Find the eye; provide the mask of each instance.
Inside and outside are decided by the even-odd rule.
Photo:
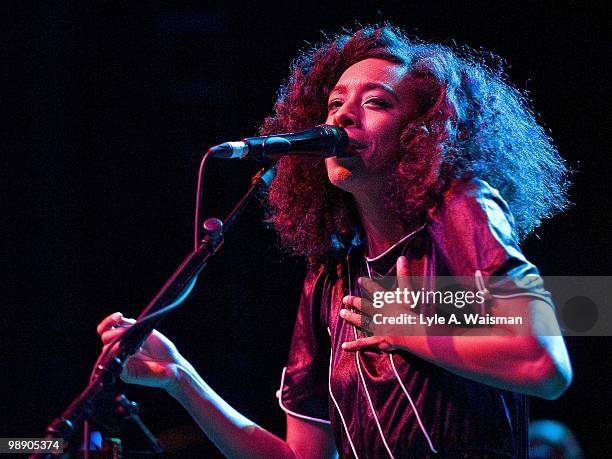
[[[335,100],[331,100],[328,104],[328,110],[331,111],[336,110],[342,106],[343,102],[342,100],[338,99],[333,99]]]
[[[383,99],[382,99],[378,97],[371,97],[366,100],[364,104],[368,104],[383,108],[384,107],[388,107],[391,105]]]

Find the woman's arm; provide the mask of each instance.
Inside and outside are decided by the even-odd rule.
[[[294,458],[307,459],[336,457],[335,445],[330,427],[323,424],[306,421],[287,414],[287,439],[283,440],[262,428],[238,412],[217,394],[211,387],[190,369],[180,369],[178,373],[178,378],[169,393],[182,404],[210,439],[228,458]]]
[[[567,351],[552,306],[534,295],[529,297],[530,290],[517,285],[516,291],[524,290],[527,296],[493,297],[489,312],[494,316],[519,316],[525,319],[522,327],[499,325],[476,328],[443,325],[434,329],[417,324],[416,329],[395,333],[384,332],[346,345],[346,350],[356,350],[366,346],[384,350],[403,349],[461,376],[499,388],[550,399],[558,398],[572,381],[572,371]],[[485,278],[498,277],[524,279],[529,275],[539,276],[538,271],[524,256],[518,243],[513,217],[507,204],[489,184],[477,178],[455,182],[446,191],[442,202],[428,211],[428,231],[436,254],[453,276],[474,276],[480,270]],[[407,260],[401,256],[397,265],[398,283],[409,276]],[[355,324],[360,323],[359,314],[347,311],[346,319]],[[359,309],[361,298],[349,297],[344,303]],[[411,286],[407,280],[404,287]],[[364,278],[363,286],[369,282]],[[396,334],[404,336],[383,336]]]
[[[495,325],[490,327],[474,328],[455,326],[438,326],[433,334],[431,327],[421,324],[419,320],[400,336],[383,336],[388,333],[375,333],[382,336],[372,336],[345,343],[343,347],[346,351],[354,351],[365,348],[374,348],[384,351],[405,350],[463,377],[496,387],[548,399],[558,398],[568,387],[572,378],[571,363],[556,318],[550,305],[542,300],[529,296],[508,299],[496,298],[492,310],[493,316],[503,316],[505,311],[512,311],[512,315],[526,319],[521,327],[510,325]],[[340,316],[361,328],[364,315],[343,309]],[[348,295],[342,302],[362,312],[362,298]],[[397,266],[399,280],[407,276],[406,258],[400,257]],[[374,281],[363,279],[362,287]]]
[[[486,329],[486,335],[473,328],[455,327],[444,336],[437,334],[429,337],[425,331],[412,336],[373,336],[348,342],[344,346],[345,351],[354,351],[366,348],[374,348],[388,352],[395,350],[405,350],[463,377],[506,390],[523,393],[547,399],[556,399],[566,390],[572,380],[572,371],[567,351],[560,333],[552,336],[545,335],[519,336],[511,334],[508,330],[498,326],[494,326]],[[533,311],[550,309],[549,305],[540,300],[522,300],[526,302],[521,307]],[[361,316],[347,311],[343,317],[353,323],[360,323]]]
[[[327,457],[335,457],[335,447],[330,426],[305,421],[287,414],[287,439],[283,440],[259,426],[238,412],[224,400],[202,379],[191,365],[178,351],[172,342],[159,332],[154,331],[147,339],[139,352],[129,358],[120,377],[126,382],[162,388],[183,405],[200,427],[225,456],[232,458],[294,458],[303,459]],[[115,313],[102,320],[97,329],[106,347],[128,329],[136,321],[124,317],[119,313]]]

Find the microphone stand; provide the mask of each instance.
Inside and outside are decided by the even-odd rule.
[[[68,448],[69,455],[77,448],[73,441],[84,422],[90,420],[104,425],[103,419],[108,413],[107,407],[109,394],[117,391],[116,384],[127,359],[139,349],[155,327],[159,325],[168,313],[177,307],[180,301],[173,305],[192,285],[203,270],[212,256],[220,249],[224,242],[223,236],[235,223],[251,201],[264,189],[268,187],[274,176],[275,171],[273,166],[267,170],[262,169],[252,178],[250,187],[223,222],[215,218],[208,218],[203,225],[205,235],[197,249],[187,256],[138,317],[138,321],[125,332],[117,342],[118,348],[116,353],[103,351],[102,356],[88,385],[48,427],[46,439],[64,439],[64,449]],[[137,422],[156,450],[157,441],[141,421]],[[58,458],[50,453],[35,453],[29,458]],[[119,403],[126,404],[125,396],[112,397]]]

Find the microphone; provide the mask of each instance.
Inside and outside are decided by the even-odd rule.
[[[299,155],[315,157],[352,156],[352,154],[344,153],[350,141],[346,132],[342,127],[327,125],[322,125],[318,127],[298,132],[246,138],[236,142],[228,142],[212,147],[208,152],[213,158],[233,159],[253,158],[259,160],[276,160],[285,155]]]

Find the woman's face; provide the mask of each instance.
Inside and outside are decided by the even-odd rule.
[[[345,191],[355,194],[373,192],[376,188],[381,189],[387,175],[395,165],[393,159],[398,157],[400,146],[400,136],[407,123],[417,112],[417,107],[407,70],[404,66],[376,58],[370,58],[352,65],[342,75],[331,92],[328,101],[328,115],[325,123],[342,127],[347,131],[350,141],[349,150],[355,155],[347,158],[330,157],[326,159],[326,166],[330,182]]]

